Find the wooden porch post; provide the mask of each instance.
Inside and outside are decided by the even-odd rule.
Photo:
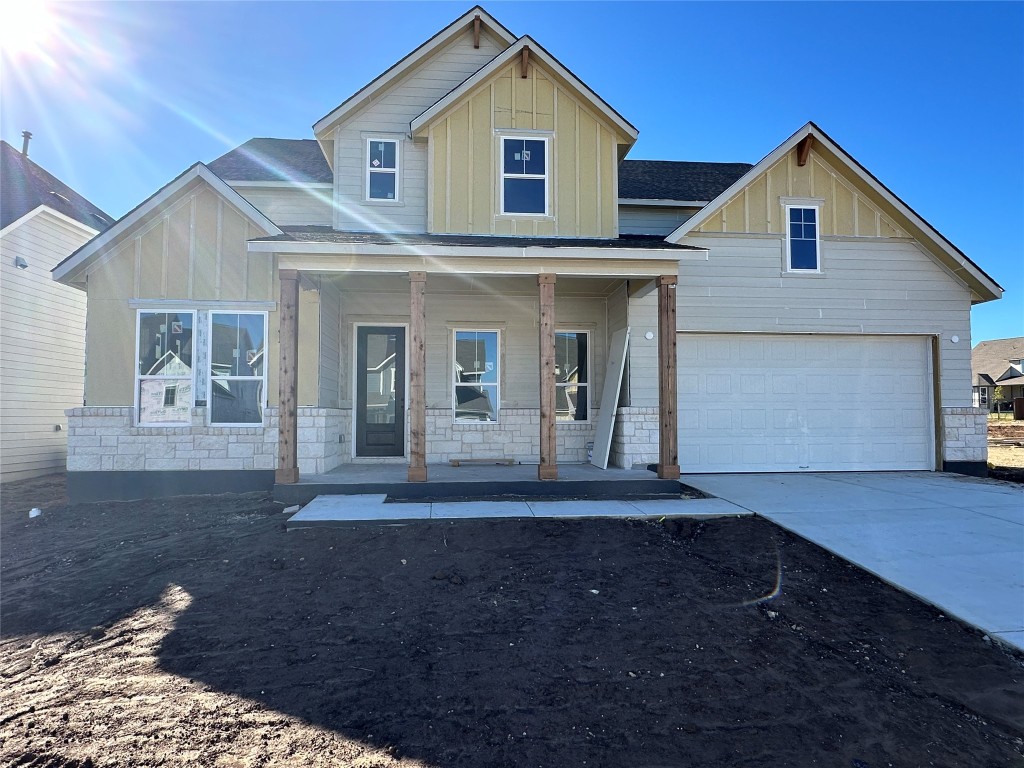
[[[410,345],[409,402],[410,436],[408,479],[411,482],[425,482],[427,478],[426,458],[425,377],[426,360],[425,341],[425,292],[426,272],[410,272]]]
[[[659,327],[658,343],[659,365],[659,459],[657,467],[658,477],[664,479],[677,479],[681,476],[678,461],[677,386],[677,366],[676,275],[663,275],[658,278],[658,305]]]
[[[297,483],[299,475],[297,464],[297,430],[298,328],[299,274],[298,270],[280,270],[279,345],[279,425],[278,462],[275,478],[277,483]]]
[[[556,274],[538,274],[539,296],[539,382],[540,404],[540,461],[538,469],[538,480],[558,480],[556,437],[556,394],[555,371],[555,318],[554,295],[556,278]]]

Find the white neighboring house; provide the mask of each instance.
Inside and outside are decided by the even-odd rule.
[[[6,142],[0,142],[0,379],[0,482],[43,475],[64,469],[67,455],[67,421],[64,410],[81,405],[84,391],[86,292],[54,281],[49,273],[57,263],[111,224],[112,218],[27,157],[28,138],[21,153]]]

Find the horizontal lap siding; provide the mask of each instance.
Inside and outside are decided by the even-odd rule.
[[[7,481],[62,470],[66,459],[66,409],[81,405],[84,385],[86,293],[53,281],[49,270],[89,239],[88,233],[44,211],[6,233],[0,242],[3,275],[0,281],[0,407],[2,469],[0,479]],[[27,269],[17,269],[13,263],[20,255],[29,265]]]
[[[667,236],[693,215],[697,209],[690,209],[674,207],[636,206],[620,205],[618,209],[619,225],[619,234],[646,234]]]
[[[504,47],[488,34],[481,35],[479,50],[473,48],[472,33],[467,32],[454,40],[443,50],[381,95],[369,106],[359,111],[335,131],[335,194],[340,203],[336,208],[334,221],[336,229],[363,231],[425,232],[427,228],[427,144],[406,139],[411,121],[498,54]],[[365,202],[365,140],[372,136],[400,139],[400,198],[398,203]]]
[[[253,188],[241,186],[235,190],[278,226],[331,226],[333,222],[332,190],[328,188],[318,189],[297,189]]]
[[[795,276],[782,273],[784,241],[780,238],[708,237],[688,237],[685,243],[711,249],[708,262],[681,262],[677,301],[677,321],[679,330],[771,333],[940,334],[940,369],[942,381],[942,406],[970,406],[970,292],[912,241],[824,240],[822,244],[822,276]]]

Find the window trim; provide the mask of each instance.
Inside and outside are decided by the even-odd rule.
[[[401,202],[400,170],[401,166],[401,139],[397,137],[375,136],[367,136],[364,140],[364,153],[363,157],[364,173],[364,192],[363,196],[364,202],[374,203],[393,204]],[[387,142],[395,145],[395,169],[372,169],[370,165],[370,142]],[[395,180],[395,195],[394,199],[370,197],[370,188],[371,172],[382,173],[393,173]]]
[[[191,413],[195,406],[196,385],[197,339],[197,314],[195,310],[172,307],[164,308],[136,308],[136,333],[134,355],[134,422],[136,427],[157,428],[173,428],[192,427]],[[187,422],[142,422],[141,405],[141,384],[143,380],[181,380],[182,376],[143,375],[140,371],[141,316],[145,314],[168,314],[189,315],[192,320],[192,363],[190,367],[190,377],[192,400],[189,406],[189,418]]]
[[[572,424],[587,424],[592,421],[593,403],[591,397],[591,375],[592,341],[593,333],[586,328],[556,327],[555,331],[556,339],[558,334],[585,334],[587,338],[586,367],[586,375],[587,381],[583,384],[559,383],[556,378],[556,392],[559,387],[566,388],[570,386],[583,387],[587,389],[587,417],[583,420],[570,419],[566,420],[559,420],[556,412],[556,426]]]
[[[786,273],[805,274],[820,274],[822,270],[821,223],[822,204],[818,201],[786,201],[784,205],[785,249],[785,269]],[[791,209],[813,209],[815,213],[815,261],[816,265],[814,269],[793,267],[791,245],[792,241],[790,225],[790,213]]]
[[[207,395],[207,425],[213,427],[262,427],[265,423],[268,395],[268,371],[267,356],[269,341],[269,313],[265,311],[221,309],[211,309],[207,314],[207,357],[206,361]],[[226,381],[244,381],[261,380],[263,384],[261,391],[261,400],[260,404],[262,419],[258,422],[213,422],[213,415],[213,339],[214,314],[237,315],[253,315],[262,316],[264,327],[264,360],[262,376],[224,376],[215,378]]]
[[[534,134],[500,133],[498,137],[499,146],[497,151],[499,186],[499,216],[515,217],[551,218],[551,145],[550,136]],[[506,140],[543,141],[545,146],[545,166],[543,175],[529,174],[506,174],[505,167],[504,145]],[[540,213],[536,212],[511,212],[505,210],[505,182],[506,178],[523,179],[544,179],[544,211]]]
[[[450,385],[450,392],[452,412],[452,419],[454,424],[472,424],[484,426],[498,425],[501,421],[501,384],[503,367],[502,362],[502,332],[500,328],[475,327],[463,328],[452,328],[451,339],[451,359],[449,370],[451,374]],[[485,421],[457,418],[457,405],[456,390],[458,386],[470,386],[464,384],[460,385],[455,379],[455,367],[457,360],[456,344],[458,333],[496,333],[496,363],[498,367],[495,383],[482,385],[495,390],[495,401],[494,405],[495,419],[491,421]]]

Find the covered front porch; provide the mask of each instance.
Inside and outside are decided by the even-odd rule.
[[[509,484],[568,480],[593,453],[598,474],[607,466],[614,433],[620,449],[611,459],[629,474],[635,464],[655,464],[657,476],[642,470],[647,479],[678,479],[676,402],[675,289],[680,255],[702,259],[707,253],[643,242],[642,247],[625,247],[618,241],[557,241],[495,248],[494,238],[463,238],[442,247],[432,243],[250,242],[250,247],[273,249],[279,265],[280,312],[277,486],[337,481],[321,477],[342,466],[350,478],[404,474],[404,483],[447,482],[448,460],[510,459]],[[335,431],[338,444],[318,462],[308,462],[307,441],[329,444]],[[621,422],[626,416],[645,421],[646,431]],[[623,372],[633,364],[632,376],[620,390]],[[627,482],[627,476],[604,475],[603,481]],[[636,352],[626,350],[632,323]],[[302,429],[302,412],[317,414]],[[622,451],[629,443],[640,452]]]

